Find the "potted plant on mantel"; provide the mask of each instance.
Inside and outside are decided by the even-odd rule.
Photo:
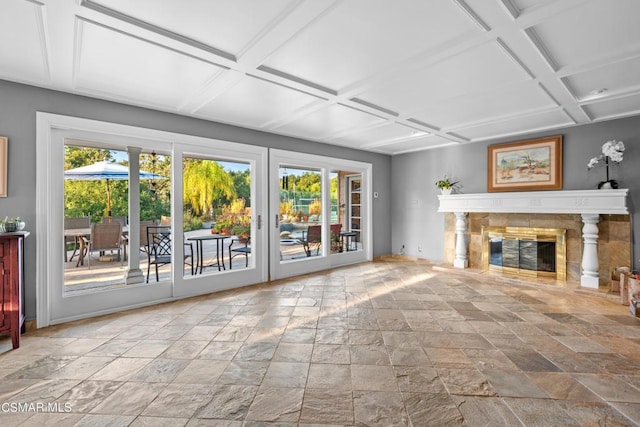
[[[445,174],[441,179],[437,180],[435,184],[438,189],[440,189],[442,195],[443,194],[451,194],[453,190],[454,190],[456,185],[460,181],[451,181]]]

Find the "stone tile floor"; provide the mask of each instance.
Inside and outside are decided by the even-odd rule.
[[[402,426],[494,425],[499,426],[623,426],[640,424],[640,321],[614,299],[580,290],[524,283],[433,266],[426,262],[392,258],[378,261],[42,329],[23,335],[21,348],[0,354],[0,426],[67,426],[317,426],[321,425]],[[59,413],[13,412],[11,404],[58,404]]]

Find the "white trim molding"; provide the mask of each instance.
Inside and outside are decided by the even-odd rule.
[[[527,192],[489,193],[438,195],[439,203],[438,212],[450,212],[455,214],[457,219],[456,232],[456,260],[453,266],[466,269],[465,256],[468,252],[468,239],[463,238],[466,228],[460,220],[467,214],[471,212],[498,213],[574,214],[580,214],[584,223],[583,232],[583,240],[581,286],[597,289],[599,284],[598,276],[599,266],[597,254],[599,214],[617,214],[626,215],[630,213],[627,203],[628,189],[610,189],[606,190],[582,190]]]

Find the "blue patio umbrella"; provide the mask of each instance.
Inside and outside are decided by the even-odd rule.
[[[115,180],[128,180],[129,176],[129,170],[127,166],[104,160],[106,161],[97,162],[93,164],[68,170],[64,172],[64,180],[82,180],[97,181],[106,180],[107,188],[107,206],[108,216],[112,215],[111,208],[110,181]],[[139,174],[140,180],[161,179],[167,179],[157,174],[140,170]]]

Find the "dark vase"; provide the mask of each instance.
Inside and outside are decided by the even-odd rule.
[[[617,181],[615,180],[610,180],[606,181],[603,181],[599,183],[598,182],[597,188],[600,189],[618,189],[619,185]]]

